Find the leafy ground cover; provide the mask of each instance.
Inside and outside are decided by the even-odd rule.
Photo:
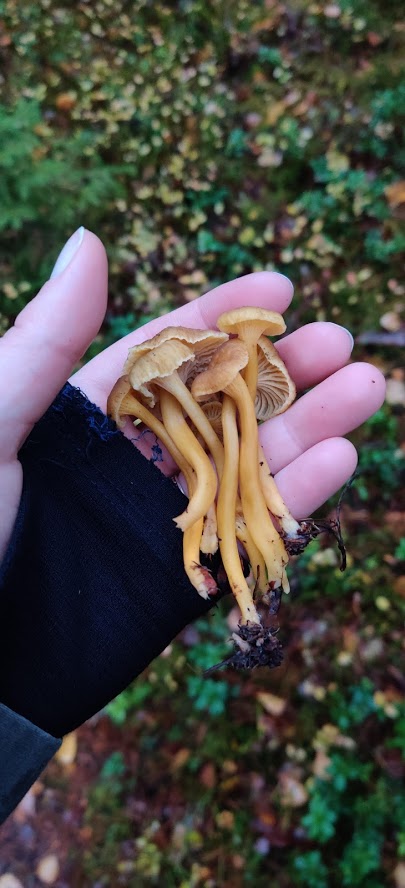
[[[45,278],[64,239],[81,223],[96,230],[107,244],[111,266],[109,316],[91,354],[144,321],[198,295],[214,284],[255,269],[276,268],[291,276],[297,292],[289,318],[289,330],[308,320],[328,318],[351,328],[356,336],[355,358],[370,360],[387,372],[389,402],[354,438],[360,450],[360,473],[343,506],[343,524],[350,551],[348,570],[342,575],[331,542],[314,543],[292,570],[292,595],[279,614],[287,655],[280,669],[242,678],[226,671],[203,679],[203,668],[221,658],[233,617],[231,604],[186,631],[109,709],[68,739],[61,753],[5,826],[0,837],[0,879],[11,873],[23,886],[170,886],[212,888],[245,886],[399,888],[405,884],[405,804],[401,784],[404,773],[405,720],[403,658],[405,523],[399,483],[403,454],[404,378],[401,363],[403,285],[401,281],[405,192],[402,135],[405,89],[401,73],[404,29],[398,4],[350,0],[328,3],[228,0],[164,2],[101,0],[70,5],[46,0],[31,5],[0,0],[1,103],[0,110],[0,326],[3,331]]]

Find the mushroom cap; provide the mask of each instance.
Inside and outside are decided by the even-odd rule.
[[[143,353],[133,365],[128,375],[131,384],[135,391],[139,391],[152,407],[156,402],[156,393],[153,388],[153,384],[158,386],[161,379],[170,376],[188,361],[194,361],[194,352],[186,345],[177,339],[170,339],[151,350]]]
[[[230,340],[218,348],[215,352],[211,360],[209,367],[195,378],[191,387],[191,392],[194,398],[198,401],[206,399],[206,397],[219,391],[223,391],[232,383],[239,372],[247,365],[249,357],[247,348],[241,340]]]
[[[263,334],[274,336],[279,335],[285,332],[286,326],[282,315],[277,312],[269,311],[261,308],[251,307],[241,307],[221,314],[217,320],[217,326],[219,330],[231,334],[236,334],[242,337],[251,331],[251,335],[256,334],[258,339]]]
[[[124,399],[131,391],[131,386],[128,375],[124,375],[117,380],[109,395],[107,403],[107,413],[121,430],[125,424],[124,417],[128,414],[120,413],[121,404]]]
[[[124,366],[124,373],[129,373],[137,360],[146,353],[156,348],[165,342],[173,339],[178,340],[189,346],[193,351],[197,358],[197,363],[189,365],[188,370],[192,372],[192,379],[200,369],[202,370],[207,366],[214,350],[220,345],[228,339],[227,334],[212,330],[190,329],[183,327],[169,326],[150,339],[133,347],[129,350],[127,359]]]
[[[278,415],[286,410],[294,400],[296,395],[296,387],[288,372],[286,367],[273,344],[264,335],[258,341],[258,374],[257,391],[255,401],[255,410],[258,421],[263,421],[272,416]]]

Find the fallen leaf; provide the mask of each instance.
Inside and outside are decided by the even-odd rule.
[[[313,773],[319,778],[325,780],[330,780],[330,774],[328,773],[328,769],[331,763],[330,757],[325,753],[324,749],[320,748],[316,751],[316,755],[312,767]]]
[[[392,208],[395,208],[399,206],[403,203],[405,203],[405,180],[399,180],[388,186],[385,189],[385,194],[387,198],[389,206]]]
[[[329,18],[334,19],[338,18],[341,14],[341,10],[339,6],[335,4],[327,4],[324,9],[324,13],[325,17]]]
[[[0,878],[0,888],[25,888],[22,884],[13,874],[9,873],[4,873]]]
[[[308,793],[301,780],[302,769],[287,765],[280,773],[279,781],[280,801],[283,806],[293,808],[300,807],[306,803],[308,799]]]
[[[395,593],[404,598],[405,598],[405,576],[403,576],[398,578],[394,581],[393,586]]]
[[[68,112],[72,110],[76,103],[77,97],[75,93],[63,93],[56,96],[55,104],[58,110],[64,112]]]
[[[219,811],[216,817],[216,822],[219,828],[223,829],[232,830],[234,826],[234,815],[231,811],[227,810]]]
[[[211,762],[207,762],[202,768],[199,775],[201,783],[208,789],[212,789],[216,784],[216,771],[214,766]]]
[[[59,873],[59,863],[58,858],[53,853],[42,858],[39,862],[36,871],[37,878],[46,885],[53,885],[58,877]]]
[[[56,760],[63,765],[69,765],[73,763],[76,757],[77,751],[77,741],[76,732],[73,731],[65,736],[61,746],[55,756]]]
[[[396,311],[389,311],[380,316],[380,325],[386,330],[390,332],[396,332],[401,329],[402,325],[401,319],[399,315]]]
[[[173,772],[180,770],[186,763],[190,757],[191,750],[186,748],[181,748],[176,752],[171,761],[170,770]]]
[[[393,872],[393,877],[396,888],[405,888],[405,863],[399,862],[394,871]]]
[[[271,715],[278,717],[284,713],[287,703],[287,701],[277,696],[267,692],[259,692],[256,697],[258,701],[263,707],[265,711]]]
[[[386,400],[388,404],[397,405],[405,405],[405,382],[391,378],[387,380],[386,391]]]
[[[371,31],[367,33],[367,40],[369,44],[369,45],[374,47],[379,45],[382,41],[382,36],[374,32]]]

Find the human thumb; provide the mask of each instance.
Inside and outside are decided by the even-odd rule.
[[[107,300],[107,257],[101,241],[91,232],[80,227],[68,240],[58,258],[50,278],[35,297],[18,316],[13,327],[0,339],[0,464],[14,457],[37,420],[41,417],[69,376],[76,362],[83,354],[99,330],[105,313]]]

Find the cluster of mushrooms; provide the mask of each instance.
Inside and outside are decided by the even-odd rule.
[[[206,563],[219,549],[221,564],[241,613],[238,630],[233,633],[234,653],[226,662],[236,667],[251,668],[260,665],[277,666],[283,658],[275,628],[267,625],[257,607],[258,602],[271,614],[276,613],[282,592],[289,590],[286,568],[290,554],[299,554],[322,528],[311,521],[296,522],[282,499],[259,442],[258,424],[286,410],[296,397],[295,387],[282,360],[268,337],[283,334],[287,328],[280,313],[245,306],[222,314],[217,321],[218,331],[168,327],[152,338],[130,349],[123,371],[108,399],[108,413],[122,429],[127,417],[145,425],[168,450],[186,481],[189,499],[187,509],[173,520],[183,532],[184,568],[190,581],[201,597],[208,599],[218,594],[217,583]]]

